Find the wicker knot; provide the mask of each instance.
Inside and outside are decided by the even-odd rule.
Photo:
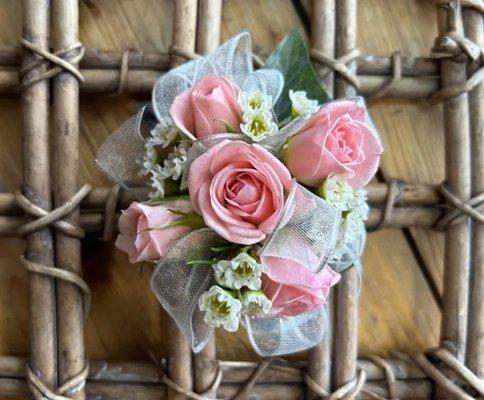
[[[444,184],[440,184],[438,189],[440,193],[448,202],[452,209],[445,213],[436,223],[434,227],[436,229],[442,231],[450,227],[463,221],[467,216],[479,223],[484,224],[484,215],[480,212],[484,205],[484,193],[479,194],[466,201],[461,200],[448,189]]]
[[[337,73],[341,76],[354,87],[359,90],[359,83],[357,75],[348,68],[347,64],[353,61],[359,57],[360,53],[359,49],[355,49],[339,58],[335,59],[318,50],[314,48],[311,48],[309,53],[311,58],[315,61],[330,69],[326,72],[323,72],[319,77],[323,80],[332,70]]]
[[[472,41],[461,34],[458,29],[459,1],[453,0],[446,4],[440,5],[448,9],[449,31],[443,35],[436,38],[431,53],[432,57],[440,59],[451,59],[459,63],[472,62],[476,64],[477,70],[465,81],[449,85],[431,95],[428,100],[430,104],[434,104],[451,99],[472,90],[484,80],[484,49]]]
[[[484,13],[484,2],[481,0],[460,0],[460,4],[462,8],[471,8],[481,13]],[[436,4],[437,5],[444,6],[449,4],[449,0],[429,0],[432,2]]]
[[[37,374],[35,373],[30,365],[26,365],[26,379],[33,395],[36,400],[71,400],[70,396],[71,396],[83,388],[85,384],[89,371],[89,366],[87,365],[77,375],[70,379],[54,392],[45,385]]]
[[[119,95],[125,92],[126,87],[129,67],[129,61],[134,57],[137,59],[142,59],[143,54],[140,50],[131,48],[124,51],[121,57],[117,93]]]
[[[360,369],[356,377],[340,387],[334,391],[330,393],[327,391],[320,385],[312,379],[309,375],[305,374],[303,375],[303,379],[307,386],[319,396],[320,396],[325,400],[352,400],[356,398],[361,392],[367,393],[367,394],[371,393],[371,396],[377,396],[366,389],[364,389],[364,385],[366,381],[367,377],[366,373]],[[380,399],[386,400],[382,398],[378,396]]]
[[[402,57],[401,52],[397,51],[392,53],[391,57],[392,63],[392,75],[387,81],[383,83],[381,87],[377,89],[374,93],[369,95],[368,97],[373,98],[380,98],[386,95],[392,91],[402,78],[403,73],[402,62]]]
[[[414,363],[438,386],[451,395],[451,398],[459,400],[477,400],[484,395],[484,380],[477,376],[450,352],[442,347],[428,350],[425,354],[420,353],[410,356],[397,352],[392,352],[393,356],[405,362]],[[475,391],[477,395],[470,394],[463,389],[457,382],[456,377],[460,378],[469,388]],[[441,371],[441,369],[453,371],[456,376],[448,377]]]
[[[157,365],[161,367],[163,374],[161,378],[162,381],[168,388],[193,400],[225,400],[211,397],[207,394],[216,392],[221,384],[223,376],[223,367],[220,362],[217,362],[217,373],[211,385],[205,392],[200,394],[183,388],[169,377],[166,371],[167,369],[167,363],[165,359],[159,361],[150,354],[151,358]],[[248,398],[254,386],[268,368],[276,361],[281,359],[269,358],[261,361],[254,370],[243,386],[235,395],[231,396],[229,400],[243,400]]]
[[[28,214],[38,219],[27,223],[18,228],[18,236],[22,237],[51,225],[62,232],[73,237],[79,238],[83,238],[85,233],[82,228],[62,219],[63,217],[72,212],[89,193],[92,187],[86,183],[78,192],[62,205],[51,211],[47,211],[38,206],[33,203],[19,191],[16,192],[16,199],[20,207]]]
[[[83,58],[85,50],[81,43],[78,43],[69,48],[52,53],[45,50],[23,38],[20,41],[22,46],[41,57],[41,58],[26,65],[19,71],[19,79],[21,83],[20,88],[22,91],[34,84],[42,80],[51,78],[63,71],[69,72],[82,83],[85,81],[76,64]],[[37,75],[30,78],[29,79],[28,74],[49,62],[55,65],[51,67],[51,68],[41,72]]]
[[[376,225],[366,230],[371,231],[375,231],[389,225],[392,219],[393,210],[398,203],[403,193],[403,190],[405,186],[405,182],[403,180],[391,178],[387,183],[388,186],[386,199],[384,205],[380,219]]]

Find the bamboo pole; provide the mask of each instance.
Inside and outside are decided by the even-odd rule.
[[[148,385],[136,383],[126,383],[122,382],[114,384],[100,381],[88,381],[86,388],[87,396],[93,398],[101,398],[105,400],[154,400],[163,400],[167,398],[165,394],[166,388],[163,384],[154,384]],[[280,384],[276,386],[272,385],[256,384],[251,393],[256,398],[263,400],[303,400],[305,388],[302,384]],[[418,380],[406,383],[397,381],[395,385],[395,393],[401,400],[425,400],[430,397],[432,390],[432,384],[427,380]],[[22,400],[28,400],[28,389],[24,380],[4,378],[0,378],[0,396]],[[365,387],[382,398],[388,398],[389,394],[384,380],[379,382],[369,382]],[[243,385],[222,384],[219,391],[221,398],[229,398],[239,392]],[[362,400],[375,400],[374,395],[363,393],[357,397]]]
[[[79,162],[79,84],[76,78],[70,72],[63,71],[53,78],[53,120],[55,165],[54,167],[55,185],[54,197],[56,206],[60,206],[72,197],[79,188],[78,176]],[[58,339],[59,385],[63,384],[81,372],[85,366],[83,307],[82,295],[78,288],[67,282],[58,281],[57,287],[58,299]],[[77,0],[53,0],[52,15],[52,46],[55,51],[69,49],[78,44],[79,17]],[[82,275],[80,239],[56,231],[56,263],[57,267]],[[73,224],[78,224],[80,212],[78,207],[65,218]],[[81,387],[71,398],[81,400],[85,398],[85,390]]]
[[[445,233],[443,313],[441,331],[441,345],[455,355],[460,361],[464,363],[466,346],[468,306],[469,278],[470,224],[468,220],[464,220],[460,223],[449,227]],[[445,137],[446,165],[446,178],[449,190],[464,201],[470,197],[470,167],[469,116],[467,94],[462,94],[444,102],[443,109]],[[458,63],[451,59],[442,59],[441,63],[442,75],[442,87],[465,81],[466,77],[466,65]],[[443,8],[439,8],[438,17],[439,33],[444,34],[454,27],[449,20],[451,12]],[[458,9],[455,21],[458,32],[462,33],[462,23]],[[452,2],[455,9],[459,8],[458,2]]]
[[[426,228],[433,227],[442,215],[442,209],[435,207],[395,207],[390,218],[384,226],[390,228],[417,227]],[[102,232],[105,220],[105,216],[103,212],[87,210],[89,212],[81,214],[80,221],[81,226],[90,234],[98,234]],[[21,216],[0,216],[0,237],[16,237],[18,229],[29,220]],[[368,229],[377,227],[382,218],[383,213],[381,208],[371,208],[369,217],[365,224]],[[116,214],[116,222],[120,215]]]
[[[170,54],[161,52],[144,52],[140,50],[136,50],[129,53],[128,64],[129,69],[164,71],[170,70],[171,65]],[[81,69],[120,69],[122,61],[123,53],[112,51],[105,51],[93,48],[87,48],[84,56],[80,63]],[[436,78],[440,76],[440,67],[437,59],[425,57],[404,57],[402,59],[402,75],[409,76],[432,77]],[[369,55],[361,55],[358,59],[357,73],[361,75],[392,75],[392,57]],[[216,33],[216,27],[207,25],[203,29],[202,17],[211,16],[216,20],[215,15],[219,12],[216,6],[219,0],[205,0],[200,3],[199,34],[202,38],[207,37],[217,38],[215,42],[219,44],[220,33]],[[0,45],[0,64],[2,68],[19,66],[21,61],[21,51],[17,46]],[[201,39],[197,40],[198,51],[202,54],[212,51],[216,48],[212,43],[212,50],[203,51]],[[312,47],[322,49],[313,42]],[[321,25],[318,29],[328,29]],[[210,39],[203,39],[204,43]],[[325,42],[323,46],[329,46]]]
[[[119,84],[119,69],[81,69],[85,81],[81,88],[82,92],[88,94],[112,94],[117,93]],[[413,99],[426,98],[435,92],[438,88],[438,79],[422,77],[404,77],[396,83],[388,93],[386,97],[393,97]],[[134,95],[145,96],[149,96],[156,81],[163,73],[157,70],[128,70],[126,77],[124,92]],[[18,74],[16,71],[4,70],[0,70],[0,95],[5,96],[12,96],[18,94]],[[373,94],[387,82],[388,76],[358,75],[360,86],[359,94],[366,96]]]
[[[199,0],[199,14],[197,22],[197,52],[200,54],[206,54],[211,53],[219,47],[220,41],[221,22],[222,14],[222,0]]]
[[[335,0],[313,0],[311,3],[312,8],[311,29],[311,47],[322,52],[330,57],[334,58],[335,52],[335,34],[336,12],[336,4]],[[331,353],[333,334],[332,330],[333,324],[332,322],[333,318],[334,297],[331,293],[327,307],[328,317],[327,332],[326,336],[322,343],[308,351],[308,375],[319,385],[325,390],[329,392],[331,388]],[[332,97],[334,94],[334,74],[320,65],[316,64],[316,72],[318,75],[324,72],[329,72],[322,82],[325,87],[328,94]],[[307,396],[308,400],[315,400],[319,398],[319,395],[308,387],[307,392]]]
[[[219,47],[220,43],[221,22],[222,14],[222,0],[199,0],[199,13],[197,21],[197,45],[196,50],[198,54],[205,55],[214,51]],[[193,355],[194,390],[198,393],[204,393],[206,396],[216,398],[217,396],[216,390],[211,389],[212,385],[215,381],[218,369],[215,362],[216,358],[216,341],[214,333],[204,348],[198,353]]]
[[[175,0],[174,5],[174,17],[173,40],[173,45],[184,50],[195,52],[197,21],[197,16],[198,0]],[[171,59],[172,66],[176,66],[177,64],[185,62],[186,60],[177,56],[173,56]]]
[[[172,318],[168,318],[167,326],[168,344],[170,351],[170,355],[168,365],[168,373],[169,377],[184,389],[193,390],[191,349],[187,340]],[[175,0],[174,7],[173,45],[184,50],[195,52],[198,0]],[[168,398],[172,400],[184,400],[186,397],[172,390],[168,390]],[[173,67],[185,60],[174,55],[171,60]]]
[[[94,360],[90,362],[91,368],[87,381],[87,396],[102,396],[109,399],[157,399],[166,398],[165,391],[158,365],[144,361],[128,361],[108,362],[100,360]],[[254,393],[260,395],[262,399],[286,399],[303,398],[305,387],[301,372],[306,369],[306,364],[302,362],[288,364],[295,369],[287,370],[281,370],[269,368],[255,387]],[[406,399],[429,398],[432,388],[430,382],[416,366],[397,359],[386,359],[388,364],[398,378],[394,385],[399,398]],[[0,396],[26,396],[27,392],[25,385],[24,359],[17,357],[0,357]],[[227,398],[235,394],[245,383],[257,366],[257,362],[242,362],[220,361],[224,373],[219,395],[222,398]],[[358,361],[358,367],[365,371],[367,378],[366,388],[383,397],[388,397],[385,375],[381,368],[368,360],[363,359]],[[374,397],[363,393],[359,398],[365,399]]]
[[[49,83],[45,79],[31,86],[22,93],[23,151],[23,193],[32,202],[45,210],[50,210],[52,205],[51,188],[50,151],[48,118],[49,106]],[[30,296],[29,309],[30,333],[30,365],[33,370],[38,372],[44,384],[51,389],[55,389],[57,385],[56,334],[56,316],[55,285],[53,279],[37,274],[29,274],[29,292]],[[24,0],[23,37],[27,40],[45,50],[49,50],[49,22],[50,0]],[[54,266],[54,254],[51,230],[47,228],[31,234],[26,239],[26,255],[27,259],[49,266]],[[26,65],[39,59],[27,51],[23,57],[23,64]],[[28,73],[27,78],[38,76],[46,67],[40,67]]]
[[[436,207],[442,204],[442,199],[435,185],[427,184],[405,184],[401,191],[401,195],[398,202],[398,206],[431,206]],[[105,208],[112,189],[111,187],[98,187],[93,189],[81,203],[81,207],[83,211],[101,210]],[[22,214],[22,210],[18,205],[14,193],[5,192],[0,194],[0,216],[13,216]],[[377,205],[385,202],[388,192],[388,185],[384,183],[370,183],[366,188],[368,193],[367,197],[370,205]],[[149,192],[149,188],[138,188],[127,191],[123,191],[117,203],[120,209],[127,208],[133,201],[147,199]]]
[[[162,379],[158,365],[149,361],[119,361],[91,360],[88,381],[148,383],[161,383]],[[307,363],[303,361],[288,362],[287,366],[293,367],[289,369],[279,369],[269,367],[258,382],[264,384],[290,383],[295,384],[303,383],[302,372],[307,369]],[[222,383],[229,384],[241,384],[247,381],[259,363],[252,361],[232,361],[218,360],[219,364],[224,371]],[[384,359],[394,373],[397,379],[403,381],[422,380],[427,377],[417,365],[394,358]],[[7,356],[0,356],[0,377],[6,378],[25,379],[24,367],[27,360],[23,357]],[[368,381],[380,381],[385,379],[385,373],[380,366],[367,359],[358,359],[358,368],[366,372]]]
[[[344,273],[341,281],[336,290],[336,312],[334,354],[334,386],[339,387],[356,378],[358,314],[359,280],[358,274],[354,267]],[[341,0],[337,2],[336,54],[338,58],[352,51],[357,45],[357,0]],[[350,97],[356,94],[355,89],[341,77],[336,78],[336,97]],[[350,70],[355,71],[357,63],[353,61],[347,65]]]
[[[471,278],[471,292],[469,314],[469,329],[467,355],[467,364],[479,378],[484,378],[484,225],[477,223],[473,223],[472,228]],[[482,83],[469,93],[469,99],[471,131],[472,166],[472,185],[471,190],[473,196],[484,192],[484,83]],[[465,31],[468,38],[484,49],[484,27],[482,15],[476,10],[469,8],[463,11]],[[470,65],[469,75],[473,74],[479,67],[479,65]]]

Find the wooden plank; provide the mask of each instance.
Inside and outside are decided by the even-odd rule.
[[[364,261],[365,271],[360,308],[360,329],[359,342],[362,353],[385,353],[390,349],[410,350],[435,345],[438,328],[438,311],[408,246],[400,232],[395,230],[370,234]],[[167,318],[159,313],[159,305],[149,289],[150,266],[145,266],[140,274],[139,265],[130,265],[125,255],[113,248],[111,243],[104,244],[88,238],[83,245],[83,262],[85,278],[93,291],[93,306],[86,330],[86,348],[89,358],[139,359],[147,357],[147,348],[156,348],[159,356],[167,355],[168,351],[162,328]],[[82,1],[80,10],[81,40],[85,46],[120,51],[133,47],[151,51],[166,51],[172,39],[172,0],[121,0],[116,2],[94,1],[91,9]],[[391,167],[391,175],[401,175],[410,180],[419,178],[416,162],[426,166],[424,173],[430,174],[439,157],[435,154],[440,133],[437,113],[428,122],[427,109],[421,110],[421,106],[403,105],[391,102],[387,105],[376,103],[371,110],[388,149],[382,164]],[[225,0],[223,4],[222,41],[247,28],[253,35],[255,47],[260,54],[267,55],[292,27],[303,27],[296,12],[287,0]],[[95,153],[101,142],[139,107],[140,101],[129,97],[81,98],[80,174],[82,182],[86,181],[96,186],[109,184],[94,164]],[[18,289],[11,295],[17,308],[5,318],[0,308],[0,354],[27,354],[27,335],[17,334],[10,330],[21,326],[20,332],[27,332],[26,291],[21,290],[26,274],[21,273],[15,261],[0,263],[0,292],[9,293],[9,281],[16,280]],[[0,148],[0,181],[6,190],[13,191],[20,181],[20,146],[17,102],[2,99],[0,106],[2,144]],[[367,47],[378,36],[385,36],[390,30],[386,23],[379,29],[385,21],[371,21],[370,14],[389,13],[387,3],[361,0],[360,9],[360,37]],[[242,330],[236,335],[217,332],[218,356],[223,359],[249,360],[255,357]],[[0,43],[17,44],[21,7],[16,0],[0,0]],[[20,241],[1,241],[0,246],[1,259],[16,260],[21,248]],[[373,52],[386,55],[397,46],[389,46],[381,50],[382,43]],[[418,16],[418,24],[434,22],[432,13],[426,17]],[[396,153],[401,147],[417,153],[414,160],[411,154]],[[405,139],[406,131],[417,126],[411,138]],[[400,9],[408,0],[397,0]],[[410,1],[412,10],[416,11],[416,1]],[[417,300],[420,312],[414,317]],[[418,141],[417,150],[409,144]],[[407,52],[415,54],[412,47]]]
[[[414,102],[383,99],[370,102],[372,116],[375,120],[387,150],[382,158],[381,168],[386,178],[399,177],[410,182],[429,183],[440,183],[444,176],[444,168],[443,127],[440,107],[430,107],[424,101]],[[388,54],[401,49],[403,55],[427,55],[434,38],[437,34],[435,6],[426,2],[415,0],[394,0],[390,8],[385,0],[362,0],[360,10],[360,48],[362,52],[379,55]],[[432,279],[441,294],[442,288],[443,238],[441,234],[431,230],[411,229],[411,235],[415,242]],[[375,35],[375,20],[381,29],[381,34]]]

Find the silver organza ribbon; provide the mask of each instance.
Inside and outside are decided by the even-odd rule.
[[[139,162],[144,154],[145,140],[157,122],[169,117],[169,109],[175,97],[195,84],[206,75],[218,75],[226,77],[236,83],[245,91],[257,88],[270,95],[274,104],[282,91],[283,77],[278,71],[262,69],[253,72],[250,34],[242,33],[230,40],[209,56],[186,63],[162,76],[156,83],[153,92],[151,105],[143,108],[108,138],[98,151],[97,162],[101,170],[114,182],[128,190],[148,184],[139,174]],[[294,181],[285,203],[284,212],[276,229],[260,246],[258,255],[279,257],[295,261],[314,273],[319,273],[326,263],[339,272],[353,265],[359,266],[359,259],[363,250],[366,234],[363,226],[353,243],[347,244],[341,257],[334,261],[333,251],[338,235],[341,216],[338,210]],[[218,237],[209,227],[190,233],[178,240],[158,262],[152,276],[151,287],[163,307],[174,319],[189,341],[193,351],[198,352],[205,346],[213,331],[203,320],[204,315],[198,308],[198,298],[214,283],[213,272],[210,266],[202,265],[188,266],[187,261],[212,258],[211,247]],[[277,317],[254,319],[246,317],[243,323],[247,330],[250,342],[257,353],[263,356],[273,356],[297,352],[315,346],[324,339],[328,325],[325,307],[321,306],[313,310],[293,317]],[[273,153],[278,152],[285,141],[300,130],[310,117],[306,116],[294,119],[276,134],[258,143]],[[249,140],[243,135],[223,133],[195,141],[188,154],[188,170],[191,162],[222,140]],[[187,178],[186,173],[182,178],[181,188],[186,189]]]
[[[203,320],[203,314],[198,307],[198,299],[214,282],[212,268],[205,266],[188,266],[187,261],[213,258],[210,250],[218,236],[214,232],[207,228],[189,233],[173,245],[157,264],[152,277],[151,286],[161,304],[174,319],[189,340],[193,351],[198,352],[203,348],[213,331]],[[286,202],[282,218],[277,227],[264,243],[259,252],[260,256],[271,256],[293,260],[314,273],[318,273],[330,257],[337,237],[340,220],[340,211],[295,182]],[[280,317],[253,319],[247,317],[244,322],[251,342],[255,350],[262,356],[273,356],[297,352],[317,345],[324,337],[326,330],[325,310],[322,306],[314,310],[292,317]]]

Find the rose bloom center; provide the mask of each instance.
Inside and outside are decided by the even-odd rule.
[[[256,204],[260,200],[261,194],[261,187],[264,184],[252,175],[247,173],[242,173],[234,176],[226,182],[226,200],[231,205],[247,206]]]
[[[342,121],[334,127],[336,128],[332,132],[327,144],[332,153],[337,157],[338,161],[342,162],[346,162],[357,159],[359,155],[359,143],[361,140],[361,132],[359,126],[347,121]]]

